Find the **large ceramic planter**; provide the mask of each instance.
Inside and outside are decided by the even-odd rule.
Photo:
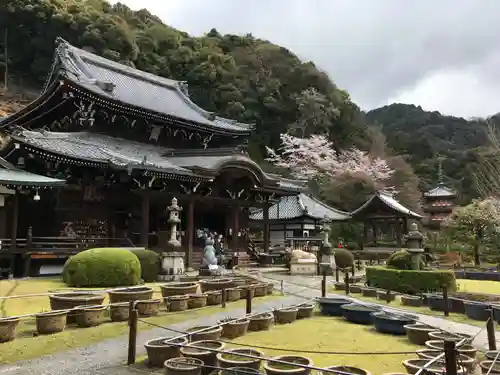
[[[110,306],[110,315],[111,321],[115,322],[126,321],[129,319],[129,303],[124,302],[122,303],[115,304]]]
[[[168,359],[164,364],[165,374],[172,375],[201,375],[203,365],[204,365],[203,361],[197,358],[183,357],[179,357],[175,358]]]
[[[221,336],[222,332],[222,327],[218,326],[197,326],[186,329],[186,333],[190,333],[189,337],[191,342],[199,341],[214,340],[219,340]],[[203,328],[203,332],[195,332],[202,330]]]
[[[187,346],[182,347],[180,351],[184,357],[189,357],[196,358],[203,361],[204,365],[209,367],[203,368],[202,373],[207,374],[212,372],[214,367],[218,367],[217,353],[223,350],[225,346],[225,343],[219,341],[211,340],[205,340],[193,342]]]
[[[173,282],[161,285],[161,292],[163,297],[180,296],[180,295],[195,294],[198,292],[199,284],[198,282]]]
[[[248,330],[251,331],[258,331],[269,330],[274,320],[274,315],[270,313],[264,313],[262,314],[250,317],[249,320]]]
[[[402,305],[407,306],[419,307],[423,305],[423,300],[421,297],[417,296],[402,295],[400,299]]]
[[[477,349],[473,346],[469,344],[463,344],[456,349],[459,353],[471,358],[475,358],[477,354]],[[437,350],[444,351],[444,341],[442,340],[430,340],[425,343],[426,347],[433,350]]]
[[[444,299],[442,296],[436,295],[430,295],[428,296],[427,297],[427,303],[430,309],[434,311],[444,311],[445,309],[445,304]],[[452,310],[448,299],[448,305],[449,310]]]
[[[189,297],[188,302],[188,309],[193,309],[205,307],[207,304],[207,295],[205,294],[189,294],[188,297]]]
[[[489,319],[490,313],[488,310],[491,306],[487,304],[476,302],[468,301],[464,302],[465,312],[466,316],[471,319],[481,321],[486,321]]]
[[[236,286],[236,285],[233,280],[234,279],[226,278],[213,278],[215,279],[211,279],[201,280],[199,283],[201,290],[202,293],[209,291],[214,291],[231,288]]]
[[[205,293],[204,293],[207,297],[207,305],[211,306],[216,305],[220,305],[222,302],[222,291],[210,291]]]
[[[188,295],[176,295],[174,296],[168,297],[167,302],[168,300],[168,308],[170,312],[174,312],[183,311],[187,310],[189,297]]]
[[[336,282],[334,285],[334,289],[338,291],[344,291],[346,287],[345,283],[341,282]]]
[[[249,319],[245,318],[234,320],[234,318],[228,318],[218,322],[222,327],[222,337],[229,338],[231,339],[245,335],[247,332],[249,323]]]
[[[353,304],[346,304],[341,307],[343,316],[347,321],[358,324],[368,325],[373,323],[372,313],[377,312],[374,308],[367,306],[360,305],[352,303]]]
[[[377,295],[377,289],[375,288],[367,287],[363,287],[361,290],[362,296],[367,297],[376,297]]]
[[[136,288],[127,288],[116,290],[110,291],[108,292],[109,298],[110,303],[114,303],[127,302],[141,300],[148,300],[152,298],[153,294],[153,289],[146,286]]]
[[[237,301],[240,299],[241,295],[241,289],[237,288],[229,288],[227,289],[226,290],[226,301],[229,302]]]
[[[148,357],[148,365],[152,367],[163,367],[164,364],[168,359],[178,357],[180,356],[181,345],[189,344],[187,338],[183,337],[171,338],[165,337],[163,338],[159,338],[148,341],[145,345]]]
[[[480,361],[480,366],[482,374],[486,374],[485,375],[489,373],[491,375],[499,375],[500,373],[500,362],[499,364],[497,360],[494,365],[493,364],[495,362],[491,360]],[[492,366],[493,365],[493,368],[489,371]]]
[[[140,300],[135,303],[135,306],[140,316],[153,316],[158,315],[160,304],[161,306],[161,300],[159,299],[151,299],[149,300]]]
[[[351,293],[360,294],[362,291],[362,286],[358,285],[350,285],[349,288],[349,292]]]
[[[259,350],[251,348],[236,348],[234,349],[229,349],[222,353],[217,353],[217,359],[220,367],[225,368],[239,367],[243,367],[250,368],[258,370],[261,365],[261,359],[250,358],[240,355],[242,354],[246,355],[250,355],[254,357],[263,357],[264,353]]]
[[[367,370],[360,368],[349,366],[330,366],[332,367],[327,367],[326,369],[334,371],[333,374],[337,373],[335,371],[335,370],[339,371],[339,372],[344,374],[347,373],[358,375],[371,375],[371,373]],[[323,375],[328,375],[333,373],[331,372],[322,372]]]
[[[237,286],[236,288],[240,290],[240,299],[246,299],[249,292],[250,293],[254,293],[254,290],[255,286],[253,285],[245,285],[241,286]]]
[[[301,365],[312,366],[313,364],[312,360],[306,357],[290,355],[284,355],[271,358],[271,360],[265,361],[263,367],[267,375],[309,375],[311,371],[310,369],[300,367],[289,364],[285,364],[271,361],[274,360],[272,359],[292,363],[296,363],[300,366]]]
[[[427,365],[429,361],[424,359],[409,359],[402,362],[404,366],[409,374],[415,374],[422,368]],[[444,366],[442,363],[435,363],[425,368],[429,372],[440,375],[443,374]],[[465,375],[466,371],[462,366],[458,366],[457,373],[460,375]]]
[[[396,296],[396,294],[392,292],[389,291],[389,294],[387,291],[381,290],[377,290],[377,299],[379,300],[391,302],[395,300]]]
[[[267,284],[263,283],[255,285],[254,292],[254,297],[262,297],[266,296],[267,292]]]
[[[40,313],[35,315],[37,332],[40,334],[52,334],[61,332],[65,329],[67,320],[67,311],[54,311],[52,312],[46,312]]]
[[[76,322],[79,327],[92,327],[97,326],[103,323],[105,319],[105,312],[108,308],[106,306],[98,307],[90,307],[80,306],[75,309],[77,312],[76,318]]]
[[[438,331],[434,331],[434,332],[429,333],[429,336],[430,340],[452,340],[458,343],[459,342],[463,339],[468,337],[464,335],[451,333]]]
[[[244,367],[230,367],[232,368],[223,369],[219,371],[219,375],[262,375],[262,373],[258,370],[252,368]]]
[[[496,359],[498,354],[498,350],[490,350],[492,351],[488,351],[485,353],[485,357],[490,360],[494,360]],[[499,359],[500,357],[500,356],[498,357]]]
[[[462,314],[466,313],[465,312],[465,307],[464,302],[466,302],[462,299],[457,297],[449,297],[450,308],[450,312]]]
[[[416,350],[418,351],[416,353],[419,358],[424,359],[428,361],[435,358],[443,353],[443,351],[427,349]],[[474,358],[469,357],[463,354],[459,353],[459,359],[458,357],[459,364],[468,370],[470,370],[474,367],[476,362]],[[444,366],[445,360],[444,356],[437,361],[437,362]]]
[[[4,318],[0,318],[0,343],[2,343],[10,341],[14,339],[16,335],[16,329],[20,321],[20,318],[14,317],[6,317]]]
[[[75,310],[72,309],[81,306],[96,306],[101,305],[106,297],[102,294],[98,294],[79,292],[73,292],[75,293],[54,294],[49,296],[50,304],[52,310],[74,310],[67,313],[67,324],[70,324],[76,322]]]
[[[287,324],[295,322],[297,318],[298,310],[297,308],[284,308],[276,310],[274,314],[276,323],[281,324]]]
[[[419,345],[425,345],[426,342],[430,340],[429,334],[435,331],[435,328],[420,324],[410,324],[405,326],[406,333],[410,342]]]
[[[312,304],[302,304],[297,307],[298,310],[297,315],[297,319],[301,319],[308,318],[313,316],[314,305]]]
[[[373,321],[375,328],[378,332],[391,334],[396,335],[406,335],[405,325],[413,324],[416,320],[409,318],[402,315],[390,314],[382,311],[372,313]]]
[[[321,313],[324,315],[333,316],[342,316],[341,306],[350,303],[350,300],[343,298],[320,297],[322,298],[317,298]]]

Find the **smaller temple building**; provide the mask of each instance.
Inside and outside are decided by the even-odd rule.
[[[427,226],[432,229],[439,229],[441,224],[452,212],[456,204],[456,200],[457,196],[455,191],[445,186],[443,182],[439,182],[436,186],[424,194],[424,205],[423,209],[427,216]]]

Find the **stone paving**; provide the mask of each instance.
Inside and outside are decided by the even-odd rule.
[[[128,339],[125,335],[118,338],[104,341],[89,347],[72,350],[21,362],[14,365],[0,366],[0,375],[65,375],[69,374],[84,375],[104,375],[109,374],[118,375],[147,374],[148,370],[125,366]],[[292,276],[281,274],[271,274],[265,273],[260,276],[275,283],[276,288],[280,290],[283,283],[283,292],[289,296],[257,305],[253,311],[268,311],[281,306],[297,304],[320,295],[321,277]],[[449,332],[463,333],[475,336],[473,344],[483,350],[487,350],[487,339],[485,330],[478,327],[446,320],[441,318],[410,312],[423,322]],[[230,316],[244,315],[244,309],[227,310],[201,319],[191,320],[167,327],[182,331],[190,326],[215,324],[217,320]],[[145,355],[144,343],[152,338],[174,336],[176,333],[160,328],[155,328],[151,330],[140,332],[137,339],[137,356]],[[382,306],[386,310],[396,312],[404,312],[404,310],[392,307]],[[350,297],[352,301],[365,304],[367,303]],[[500,347],[500,340],[497,345]]]

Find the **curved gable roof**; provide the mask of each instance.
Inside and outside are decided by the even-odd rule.
[[[412,218],[420,220],[422,217],[421,215],[408,209],[395,199],[391,193],[381,191],[377,191],[370,199],[357,209],[351,212],[350,215],[354,218],[364,215],[370,214],[370,210],[372,210],[376,205],[381,204],[385,206],[394,212],[396,216],[403,216]]]

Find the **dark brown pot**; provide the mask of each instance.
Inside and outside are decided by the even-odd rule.
[[[220,305],[222,302],[222,291],[212,291],[204,293],[207,295],[207,305]]]
[[[284,324],[293,323],[297,319],[298,309],[296,308],[285,308],[283,309],[275,310],[275,317],[276,323],[280,324]]]
[[[107,308],[106,306],[98,307],[89,307],[81,306],[76,308],[76,322],[79,327],[92,327],[97,326],[104,322],[105,318],[105,312]]]
[[[117,290],[113,290],[108,292],[109,300],[111,304],[115,303],[126,302],[141,300],[150,300],[153,295],[153,289],[149,287],[143,286],[145,287],[131,288],[125,288]]]
[[[218,351],[222,351],[225,347],[225,343],[219,341],[211,340],[206,340],[200,341],[193,342],[187,346],[181,348],[181,354],[185,357],[199,358],[203,362],[205,366],[211,366],[202,369],[202,373],[207,374],[212,372],[214,367],[218,367],[217,354]]]
[[[76,311],[72,309],[81,306],[95,306],[102,305],[106,295],[93,293],[83,292],[72,292],[70,293],[62,293],[53,294],[49,296],[50,304],[52,310],[73,310],[67,313],[67,324],[75,323],[76,319],[75,315]]]
[[[5,318],[0,318],[0,343],[2,343],[10,341],[14,339],[16,335],[16,329],[20,321],[20,318],[14,317],[3,317]]]
[[[164,363],[165,375],[201,375],[203,365],[204,365],[203,361],[197,358],[183,357],[179,357],[177,358],[172,358],[168,360]]]
[[[309,375],[311,371],[310,369],[305,369],[300,367],[296,367],[291,365],[287,366],[280,363],[272,362],[272,359],[288,362],[296,363],[299,365],[306,365],[310,366],[314,364],[311,359],[306,357],[290,355],[283,355],[275,357],[271,358],[271,360],[265,361],[263,366],[265,371],[267,375]]]
[[[175,295],[177,296],[172,296],[167,298],[168,304],[168,310],[171,312],[183,311],[187,310],[188,306],[188,304],[189,296],[185,295]]]
[[[267,292],[266,290],[267,295],[272,295],[274,290],[274,284],[272,282],[268,282],[270,283],[267,283]]]
[[[217,353],[217,359],[220,367],[225,368],[241,367],[252,368],[257,370],[260,368],[262,359],[251,358],[242,356],[238,356],[238,354],[244,354],[259,357],[264,357],[264,353],[259,350],[251,348],[235,348],[226,350],[222,353]]]
[[[200,341],[204,341],[209,340],[215,341],[220,339],[222,332],[222,327],[218,326],[196,326],[187,329],[186,332],[188,333],[198,331],[202,329],[208,329],[201,332],[195,333],[190,334],[190,342]]]
[[[163,297],[179,296],[180,295],[195,294],[198,292],[199,284],[198,282],[173,282],[161,285],[161,292]]]
[[[65,329],[66,325],[68,311],[55,311],[53,312],[46,312],[40,313],[35,315],[36,321],[37,332],[40,334],[52,334],[61,332]]]
[[[219,290],[231,288],[236,286],[236,285],[233,280],[234,279],[226,278],[216,278],[214,279],[200,280],[200,285],[202,293],[209,291]]]
[[[264,313],[262,314],[250,317],[249,320],[248,330],[251,331],[259,331],[268,330],[271,326],[274,321],[274,315],[270,313]]]
[[[125,302],[124,302],[116,304],[110,306],[110,315],[111,321],[115,322],[126,321],[129,319],[129,303]]]
[[[188,302],[188,308],[191,309],[201,308],[206,306],[207,304],[207,295],[205,294],[189,294],[188,297],[189,297]]]
[[[148,341],[145,345],[148,357],[148,365],[152,367],[162,367],[167,360],[171,358],[179,357],[180,355],[181,346],[175,345],[177,344],[184,345],[188,344],[187,338],[183,337],[171,338],[165,337]]]
[[[297,318],[298,319],[308,318],[313,316],[314,305],[310,304],[305,304],[298,306]]]
[[[153,316],[158,315],[160,304],[161,306],[161,300],[159,299],[155,299],[153,300],[142,300],[138,301],[135,303],[136,309],[137,309],[140,316]]]
[[[267,284],[263,283],[255,285],[254,293],[254,297],[262,297],[266,296],[267,292]]]
[[[238,288],[229,288],[227,289],[226,290],[226,300],[227,302],[231,302],[239,300],[241,296],[241,290]]]
[[[231,339],[245,335],[247,331],[249,323],[249,319],[245,318],[235,320],[232,318],[228,318],[228,319],[217,322],[222,326],[222,337],[229,338]]]

